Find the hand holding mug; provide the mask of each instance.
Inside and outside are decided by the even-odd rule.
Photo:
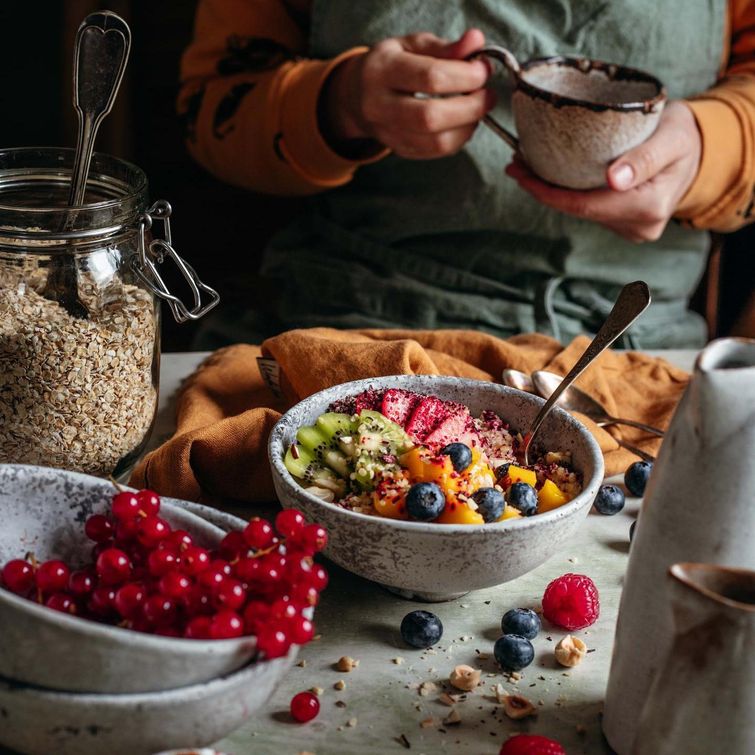
[[[349,145],[371,139],[389,148],[399,156],[416,159],[438,158],[456,153],[471,138],[480,120],[494,104],[493,94],[484,88],[489,74],[488,64],[481,60],[465,60],[469,55],[483,46],[485,36],[478,30],[468,30],[457,42],[450,43],[429,33],[385,39],[364,54],[347,59],[332,73],[321,96],[321,126],[328,140],[338,151],[349,152]],[[417,97],[414,93],[422,93],[428,97]]]

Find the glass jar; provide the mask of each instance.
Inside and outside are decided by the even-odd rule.
[[[74,150],[54,148],[0,149],[0,463],[26,463],[57,467],[103,476],[124,476],[132,467],[148,441],[157,411],[160,345],[160,299],[167,301],[177,321],[199,318],[219,301],[217,293],[199,281],[192,268],[176,254],[170,242],[170,205],[162,200],[148,207],[147,178],[138,167],[108,155],[95,154],[91,166],[84,206],[67,208]],[[157,268],[170,257],[187,281],[195,301],[189,308],[169,292]],[[164,239],[152,238],[153,220],[163,220]]]

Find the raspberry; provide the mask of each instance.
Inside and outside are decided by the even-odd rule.
[[[570,630],[574,630],[584,628],[594,623],[599,615],[599,597],[597,589],[593,581],[588,576],[569,573],[561,576],[549,583],[545,590],[542,601],[543,614],[548,621],[557,626]]]
[[[539,735],[519,734],[508,739],[502,746],[498,755],[566,755],[566,752],[560,744],[554,740]]]

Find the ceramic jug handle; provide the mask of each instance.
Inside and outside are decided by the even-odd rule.
[[[520,72],[520,66],[516,58],[510,51],[502,47],[493,45],[484,47],[469,56],[472,59],[482,56],[491,58],[500,62],[511,72],[515,80],[518,79]],[[519,148],[519,141],[516,135],[504,127],[494,118],[487,113],[482,119],[486,126],[487,126],[502,139],[516,152]]]

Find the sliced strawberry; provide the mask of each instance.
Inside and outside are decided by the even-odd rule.
[[[422,443],[429,434],[450,415],[450,411],[445,402],[434,396],[428,396],[422,398],[412,413],[405,427],[407,433],[414,441]]]
[[[471,448],[481,445],[470,414],[465,409],[465,413],[457,412],[451,414],[431,431],[424,439],[424,444],[431,447],[443,447],[454,442],[462,442]]]
[[[384,392],[380,411],[384,416],[403,427],[405,427],[412,413],[423,397],[417,393],[403,389],[389,389]]]
[[[354,399],[355,403],[355,413],[359,414],[362,410],[371,410],[380,411],[382,402],[383,392],[375,389],[369,388],[356,396]]]

